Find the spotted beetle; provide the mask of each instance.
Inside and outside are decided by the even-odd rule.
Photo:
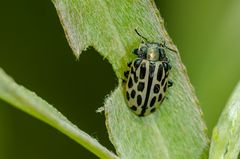
[[[138,48],[133,49],[132,53],[138,56],[136,59],[128,63],[129,70],[125,71],[124,76],[128,79],[125,82],[126,86],[125,91],[126,89],[125,95],[127,104],[134,113],[139,116],[144,116],[148,115],[156,110],[165,99],[165,94],[168,88],[172,86],[173,84],[172,80],[168,80],[169,72],[171,69],[171,65],[168,58],[166,57],[165,50],[166,49],[176,52],[176,51],[169,48],[164,43],[150,42],[144,37],[135,29],[138,36],[142,38],[142,42]]]

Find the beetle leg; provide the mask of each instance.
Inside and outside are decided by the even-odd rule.
[[[129,75],[129,71],[125,71],[124,74],[124,75],[127,79]]]
[[[168,70],[171,70],[172,66],[168,61],[167,66],[168,64]]]
[[[131,61],[127,63],[127,66],[130,67],[132,63],[132,61]]]
[[[166,96],[164,96],[161,102],[161,104],[164,100],[168,100],[168,97]]]
[[[168,82],[168,87],[172,87],[173,86],[173,82],[174,81],[170,80]]]
[[[163,61],[163,66],[165,71],[171,70],[172,67],[170,63],[166,61]]]
[[[167,62],[163,62],[163,66],[166,73],[168,71],[169,67]]]
[[[138,55],[138,48],[136,48],[132,50],[132,52],[133,54]]]

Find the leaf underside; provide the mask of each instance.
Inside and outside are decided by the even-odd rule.
[[[110,139],[120,157],[126,159],[161,159],[194,159],[207,158],[209,140],[206,134],[206,126],[202,118],[202,114],[194,91],[187,76],[185,68],[181,61],[179,54],[171,51],[167,49],[166,53],[170,60],[172,65],[172,70],[169,77],[174,81],[174,86],[170,88],[167,95],[168,99],[163,102],[159,110],[149,116],[140,118],[135,115],[128,109],[123,96],[123,86],[119,80],[119,85],[107,98],[105,102],[105,107],[106,123]],[[76,0],[52,0],[56,8],[70,45],[73,50],[74,54],[78,57],[83,50],[90,46],[92,46],[105,58],[111,63],[116,74],[119,79],[123,78],[123,73],[127,68],[126,63],[136,57],[130,53],[132,49],[138,47],[141,39],[135,34],[134,29],[137,28],[139,32],[151,41],[160,42],[166,41],[167,46],[177,49],[172,43],[163,25],[163,21],[153,1],[145,0],[134,1],[124,0],[90,0],[86,1]]]

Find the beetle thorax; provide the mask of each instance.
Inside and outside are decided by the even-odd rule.
[[[148,48],[147,53],[147,60],[156,61],[160,60],[159,59],[159,54],[157,49],[155,48]]]

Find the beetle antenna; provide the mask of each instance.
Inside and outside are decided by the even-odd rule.
[[[177,51],[173,49],[168,47],[167,45],[166,47],[166,42],[164,40],[163,44],[160,44],[167,49],[176,53],[177,53]]]
[[[138,29],[134,29],[138,36],[145,40],[147,42],[148,42],[147,38],[146,38],[140,34],[137,30]]]

